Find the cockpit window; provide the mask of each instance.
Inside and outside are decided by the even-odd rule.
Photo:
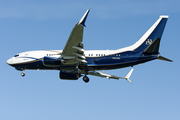
[[[18,54],[13,57],[18,57],[20,55]]]

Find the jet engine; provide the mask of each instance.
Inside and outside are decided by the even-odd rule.
[[[66,71],[60,71],[59,76],[60,79],[69,80],[75,80],[79,79],[82,75],[80,74],[74,73],[76,72]]]
[[[43,59],[43,63],[45,66],[52,67],[57,67],[61,65],[61,59],[60,58],[50,57],[44,57]]]

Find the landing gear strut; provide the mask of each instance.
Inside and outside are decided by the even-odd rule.
[[[74,68],[76,69],[74,70],[76,74],[80,75],[81,74],[81,70],[77,67],[78,68]]]
[[[89,79],[86,75],[83,77],[83,81],[86,83],[90,82],[89,81]]]

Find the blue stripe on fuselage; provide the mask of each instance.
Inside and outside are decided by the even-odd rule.
[[[125,63],[129,61],[137,61],[139,58],[141,54],[142,53],[131,51],[127,51],[129,52],[118,53],[111,55],[106,56],[94,57],[86,57],[87,64],[91,66],[92,65],[110,65],[122,63]]]
[[[140,53],[142,52],[126,51],[128,52],[118,53],[113,55],[98,57],[86,57],[86,60],[90,70],[102,70],[115,69],[127,67],[132,66],[149,61],[153,60],[157,58],[157,55],[144,55]],[[120,57],[119,55],[120,53]]]

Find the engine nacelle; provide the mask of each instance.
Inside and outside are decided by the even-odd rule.
[[[61,66],[61,59],[60,58],[50,57],[45,57],[44,56],[43,61],[44,66],[52,67],[56,67]]]
[[[80,78],[82,76],[79,74],[77,74],[73,72],[69,71],[60,71],[59,77],[61,78],[59,79],[70,80],[76,80]]]

